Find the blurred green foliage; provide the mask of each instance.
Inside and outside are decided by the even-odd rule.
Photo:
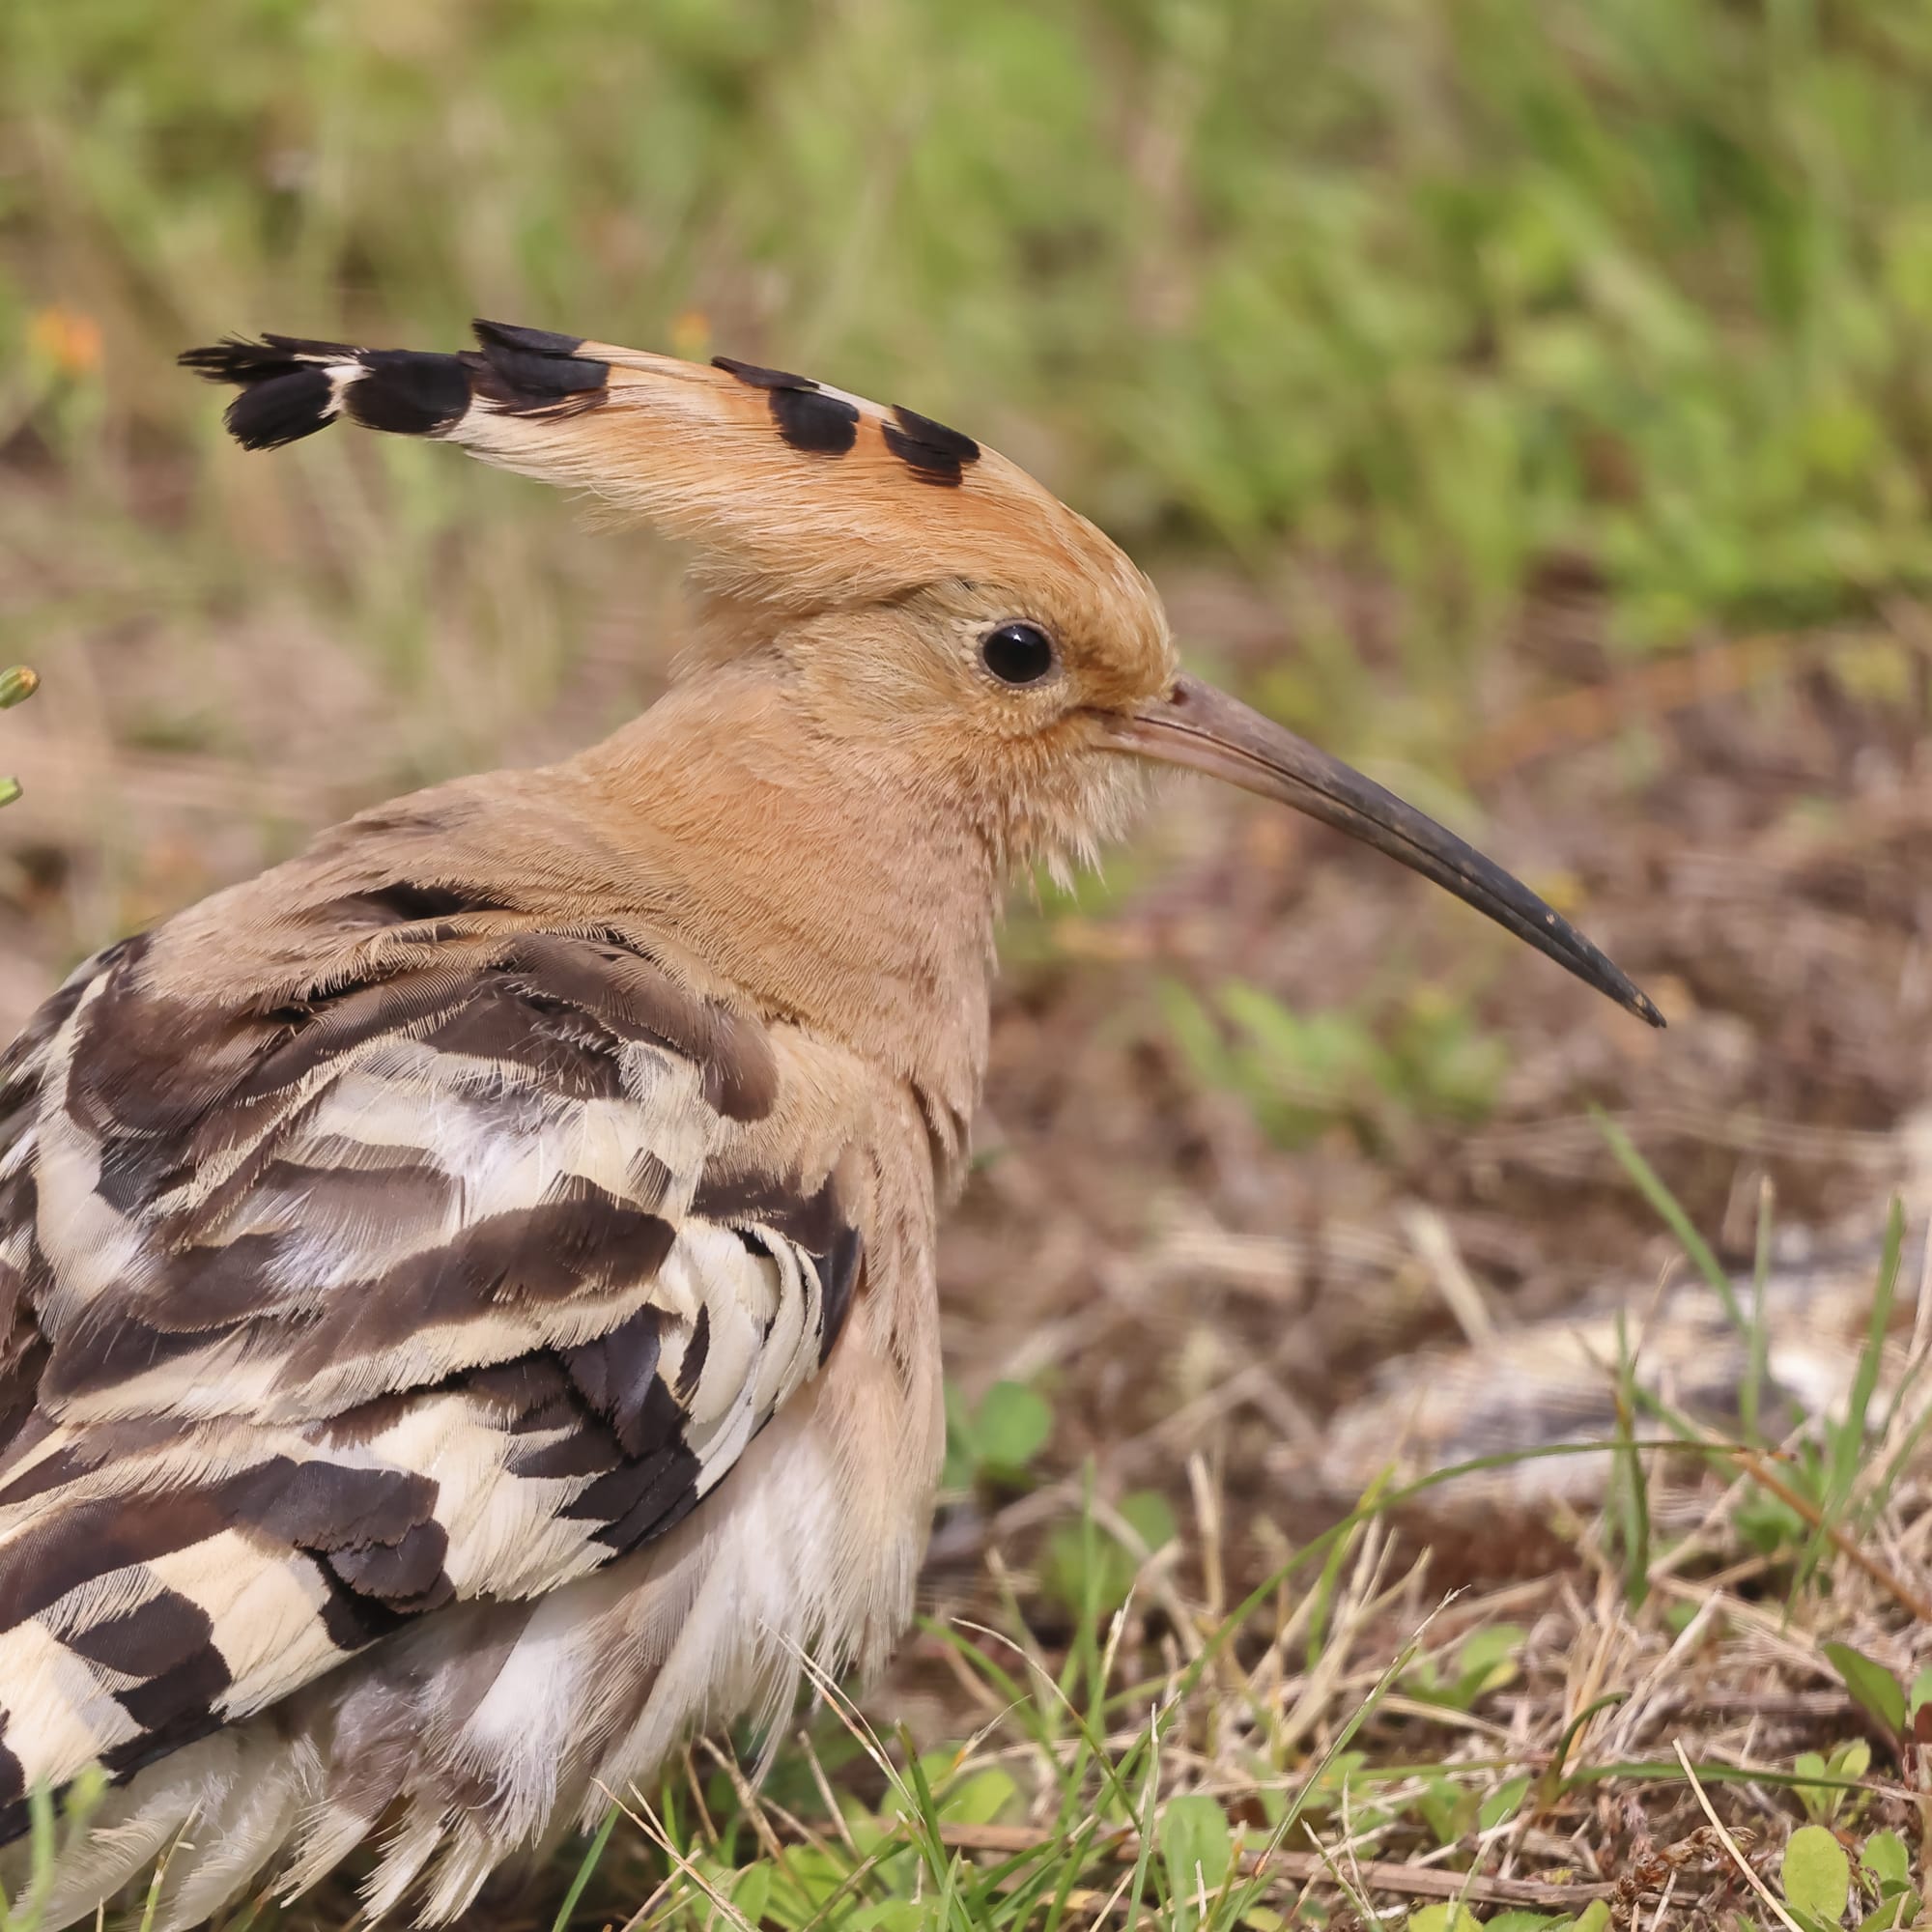
[[[1235,981],[1221,987],[1212,1007],[1176,980],[1159,987],[1163,1014],[1195,1077],[1206,1086],[1239,1095],[1276,1143],[1293,1150],[1311,1145],[1333,1127],[1347,1127],[1366,1149],[1388,1143],[1415,1120],[1481,1121],[1490,1112],[1509,1065],[1505,1040],[1481,1029],[1466,998],[1425,984],[1385,997],[1367,997],[1351,1007],[1298,1013],[1262,988]]]
[[[26,700],[38,688],[38,675],[29,668],[15,666],[0,671],[0,710],[8,709]],[[18,781],[11,778],[0,777],[0,806],[12,803],[21,794]]]
[[[0,437],[22,423],[124,448],[213,441],[208,398],[164,368],[173,348],[238,327],[453,342],[472,310],[655,345],[765,355],[960,420],[1031,463],[1126,539],[1196,538],[1258,560],[1288,545],[1381,572],[1406,589],[1412,672],[1449,685],[1542,560],[1583,561],[1609,580],[1624,638],[1650,646],[1707,623],[1804,622],[1932,579],[1927,458],[1932,391],[1932,13],[1917,0],[855,0],[810,9],[776,0],[522,0],[522,5],[392,0],[18,0],[0,10]],[[49,389],[93,384],[99,407],[58,410]],[[75,319],[105,345],[98,372],[76,349]]]
[[[1171,1507],[1160,1492],[1139,1490],[1122,1498],[1115,1515],[1115,1527],[1102,1526],[1090,1509],[1077,1520],[1057,1523],[1049,1535],[1040,1560],[1040,1583],[1045,1595],[1075,1616],[1097,1625],[1126,1602],[1144,1561],[1173,1542],[1179,1532]]]
[[[1034,1462],[1049,1442],[1053,1427],[1053,1412],[1042,1395],[1024,1384],[1003,1379],[990,1385],[975,1407],[950,1383],[947,1389],[947,1449],[941,1480],[942,1491],[961,1492],[980,1483],[993,1488],[1024,1486]]]

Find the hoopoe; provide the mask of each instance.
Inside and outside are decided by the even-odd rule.
[[[1437,882],[1653,1025],[1657,1009],[1605,956],[1516,879],[1387,791],[1182,670],[1154,588],[1106,537],[995,451],[922,414],[722,356],[709,367],[547,331],[478,323],[476,352],[420,355],[271,336],[190,352],[185,366],[239,388],[227,427],[250,450],[288,444],[336,419],[458,444],[495,465],[586,491],[693,547],[701,595],[697,647],[666,696],[600,745],[551,768],[463,779],[360,812],[294,860],[109,948],[76,970],[0,1062],[0,1839],[23,1832],[26,1795],[100,1761],[116,1780],[84,1846],[66,1855],[45,1923],[71,1922],[193,1825],[166,1871],[166,1921],[192,1924],[266,1871],[294,1893],[380,1832],[366,1907],[452,1920],[498,1865],[539,1857],[700,1726],[785,1708],[806,1659],[829,1673],[879,1668],[910,1614],[944,1436],[934,1255],[940,1209],[959,1187],[985,1059],[995,921],[1016,867],[1090,854],[1129,820],[1151,764],[1191,766],[1314,815]]]

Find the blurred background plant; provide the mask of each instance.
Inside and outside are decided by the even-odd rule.
[[[643,536],[594,534],[555,497],[408,440],[327,436],[272,460],[236,452],[176,352],[233,330],[456,347],[471,314],[786,366],[953,421],[1009,452],[1128,544],[1159,580],[1190,657],[1492,849],[1608,947],[1665,1005],[1672,1030],[1654,1038],[1445,899],[1287,815],[1180,784],[1106,876],[1020,896],[1008,926],[979,1163],[941,1255],[952,1423],[927,1632],[876,1698],[881,1756],[836,1724],[781,1763],[767,1818],[722,1761],[700,1759],[652,1828],[691,1861],[658,1922],[819,1924],[865,1889],[874,1926],[1106,1923],[1114,1874],[1179,1926],[1284,1923],[1253,1862],[1272,1833],[1316,1882],[1297,1922],[1419,1900],[1415,1932],[1463,1932],[1472,1903],[1551,1930],[1739,1879],[1658,1725],[1694,1706],[1690,1761],[1798,1922],[1902,1923],[1922,1909],[1922,1631],[1899,1607],[1926,1586],[1923,1230],[1932,1187],[1932,12],[1910,0],[14,0],[0,7],[0,665],[31,657],[46,688],[5,732],[27,796],[0,821],[0,1036],[85,952],[282,855],[346,810],[457,770],[560,755],[651,700],[682,637],[675,562]],[[1555,1436],[1618,1444],[1497,1480],[1459,1516],[1385,1475],[1545,1449]],[[628,1912],[668,1867],[627,1828],[597,1883]],[[1649,1419],[1700,1445],[1681,1513],[1637,1443]],[[1306,1577],[1280,1566],[1369,1493],[1371,1504]],[[1267,1577],[1279,1585],[1210,1671],[1222,1618]],[[1405,1646],[1452,1582],[1474,1592],[1415,1655]],[[763,1854],[805,1814],[818,1834],[777,1878]],[[1906,1201],[1903,1264],[1881,1268],[1885,1198]],[[1711,1445],[1736,1432],[1760,1459],[1748,1482]],[[1789,1827],[1855,1839],[1856,1869]],[[906,1818],[912,1844],[858,1869]]]
[[[814,10],[763,0],[489,7],[214,0],[164,28],[147,0],[22,1],[0,21],[0,433],[46,442],[108,508],[128,506],[122,464],[131,451],[213,449],[213,410],[166,366],[172,347],[248,326],[453,341],[472,308],[686,350],[768,345],[866,392],[912,395],[1011,444],[1128,540],[1208,543],[1265,566],[1291,544],[1387,578],[1409,683],[1443,700],[1540,570],[1601,576],[1627,649],[1680,643],[1706,623],[1785,623],[1853,611],[1932,575],[1924,445],[1932,390],[1920,343],[1932,311],[1932,22],[1909,0],[1740,7],[1398,0],[1138,0],[1039,7],[1021,0],[864,0]],[[469,524],[488,484],[396,450],[419,530]],[[1348,625],[1331,611],[1314,668],[1350,656]],[[491,512],[522,523],[550,514],[511,492]]]
[[[30,697],[38,688],[38,675],[26,667],[14,667],[0,672],[0,709],[10,709]],[[0,778],[0,805],[12,803],[21,794],[17,781],[10,778]]]

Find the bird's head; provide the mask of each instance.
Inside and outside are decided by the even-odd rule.
[[[856,768],[885,758],[981,826],[1004,860],[1086,851],[1124,821],[1151,765],[1178,765],[1209,774],[1321,820],[1435,881],[1648,1022],[1662,1024],[1655,1007],[1609,960],[1526,887],[1452,834],[1363,776],[1180,668],[1160,600],[1146,577],[1104,535],[1017,467],[966,435],[901,407],[884,408],[797,375],[722,358],[708,367],[581,338],[479,322],[479,350],[456,355],[377,351],[278,337],[190,352],[185,364],[242,388],[227,418],[243,444],[270,448],[338,417],[457,442],[494,464],[582,490],[691,544],[713,607],[704,655],[760,656],[783,679],[802,729],[835,742]]]

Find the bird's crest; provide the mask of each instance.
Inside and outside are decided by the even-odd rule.
[[[183,355],[183,365],[242,389],[226,413],[228,428],[246,448],[277,448],[345,417],[367,427],[457,442],[492,464],[588,493],[696,546],[713,576],[770,600],[806,607],[880,599],[939,577],[1018,581],[1044,571],[1125,582],[1128,567],[1108,540],[1018,468],[968,436],[901,406],[882,407],[801,376],[719,356],[708,366],[554,332],[476,321],[477,350],[449,355],[374,349],[269,334],[259,342],[233,339]]]

